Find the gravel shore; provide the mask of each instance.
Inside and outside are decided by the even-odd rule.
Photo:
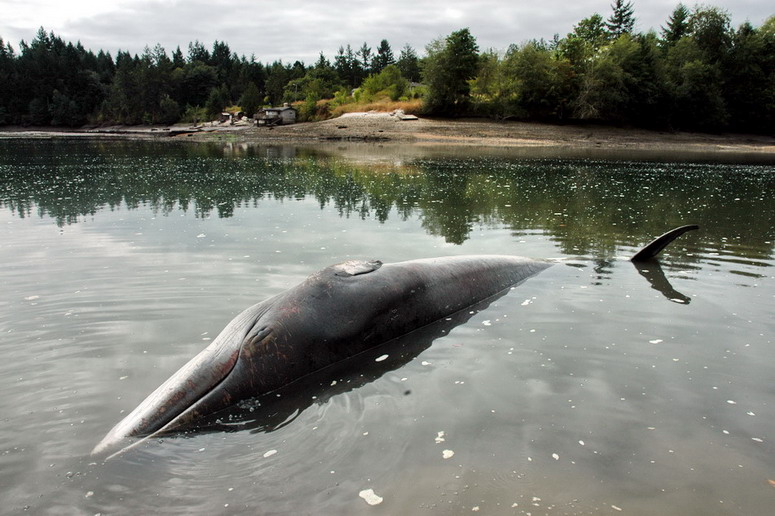
[[[171,140],[220,141],[260,144],[280,144],[361,143],[395,144],[405,149],[410,146],[431,153],[433,147],[461,147],[460,152],[473,147],[491,152],[523,153],[540,157],[554,155],[583,156],[609,153],[617,157],[647,158],[652,155],[674,154],[688,158],[698,157],[710,160],[746,156],[751,160],[764,163],[775,163],[775,137],[763,135],[715,134],[657,131],[641,129],[591,125],[559,125],[510,121],[500,122],[481,119],[433,119],[401,120],[387,113],[357,113],[330,120],[273,127],[256,127],[249,125],[205,125],[198,128],[182,125],[167,127],[114,127],[75,131],[27,130],[19,128],[0,129],[0,137],[31,137],[82,136],[127,138],[152,138],[167,137]]]

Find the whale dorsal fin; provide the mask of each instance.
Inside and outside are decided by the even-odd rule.
[[[378,260],[372,260],[368,261],[360,260],[351,260],[339,264],[333,265],[332,268],[336,276],[353,276],[370,273],[377,270],[382,266],[382,262]]]
[[[652,241],[630,259],[634,262],[647,261],[654,258],[660,252],[669,244],[681,235],[688,231],[697,230],[700,226],[692,224],[679,227],[665,233]]]

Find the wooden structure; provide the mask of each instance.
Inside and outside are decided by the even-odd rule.
[[[259,110],[254,117],[257,125],[261,126],[262,125],[271,126],[292,124],[296,122],[296,117],[297,113],[296,109],[286,104],[282,107],[264,108]]]

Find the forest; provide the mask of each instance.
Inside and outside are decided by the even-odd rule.
[[[590,122],[674,130],[771,132],[775,121],[775,15],[757,27],[747,22],[732,28],[730,14],[718,7],[677,5],[658,31],[635,32],[636,15],[632,2],[615,0],[607,17],[596,13],[579,21],[567,35],[512,44],[506,50],[480,49],[474,35],[466,27],[428,43],[421,55],[407,44],[396,54],[384,38],[377,47],[342,45],[331,60],[322,53],[315,63],[260,62],[256,57],[237,56],[225,41],[215,41],[210,49],[198,40],[188,44],[186,55],[179,46],[170,55],[159,43],[140,54],[93,52],[41,28],[30,43],[20,42],[17,49],[0,37],[0,125],[79,127],[85,125],[195,123],[213,119],[225,110],[254,114],[261,106],[289,103],[298,109],[301,120],[319,120],[366,106],[400,106],[421,115],[444,117],[483,117],[563,123]]]

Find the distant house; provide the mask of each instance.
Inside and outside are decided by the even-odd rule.
[[[296,122],[297,110],[286,103],[283,107],[264,108],[259,110],[254,117],[257,125],[265,125],[270,126],[288,124],[292,124]]]

